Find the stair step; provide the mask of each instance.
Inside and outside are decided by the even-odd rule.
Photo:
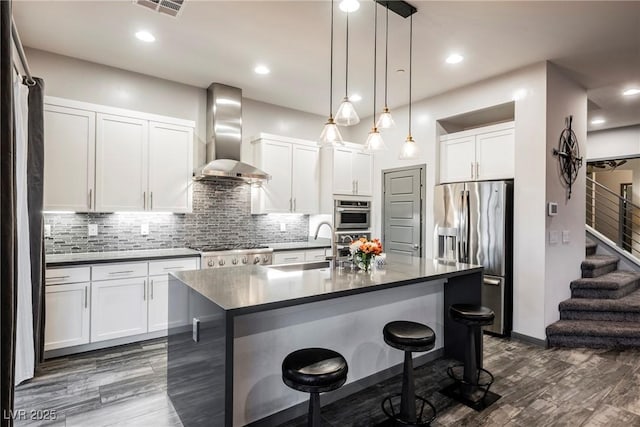
[[[598,277],[616,270],[619,259],[618,257],[606,255],[590,255],[582,262],[581,266],[583,278],[591,278]]]
[[[586,320],[603,321],[626,322],[640,322],[640,290],[637,290],[632,293],[620,299],[598,299],[576,298],[569,299],[560,303],[559,307],[561,320]]]
[[[621,298],[635,291],[640,284],[640,273],[638,272],[616,270],[614,271],[597,277],[583,278],[575,280],[570,284],[572,298],[591,298],[614,299]]]
[[[640,348],[640,322],[605,322],[589,320],[560,320],[547,327],[546,331],[547,333],[548,341],[551,346],[566,347],[614,348]]]
[[[596,253],[597,244],[593,241],[587,238],[586,241],[586,254],[587,256],[591,255],[595,255]]]

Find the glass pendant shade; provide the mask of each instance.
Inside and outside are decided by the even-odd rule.
[[[388,129],[393,128],[395,127],[395,123],[388,107],[385,107],[377,122],[376,123],[376,127],[379,129]]]
[[[365,145],[367,151],[379,151],[386,150],[387,148],[382,137],[382,136],[375,126],[368,135]]]
[[[335,123],[340,126],[351,126],[359,123],[360,119],[353,105],[350,101],[348,97],[344,97],[336,113],[335,119]]]
[[[337,126],[332,117],[329,117],[328,121],[325,123],[324,127],[320,136],[320,145],[324,146],[343,145],[342,137]]]
[[[419,150],[417,145],[411,135],[409,135],[401,147],[401,151],[398,159],[405,160],[417,159],[419,154]]]
[[[342,0],[339,5],[340,9],[344,12],[350,13],[358,10],[360,6],[360,4],[358,0]]]

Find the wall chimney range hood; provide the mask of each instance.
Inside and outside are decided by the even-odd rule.
[[[260,183],[271,178],[271,176],[259,169],[240,161],[240,157],[242,138],[242,93],[241,89],[217,83],[212,83],[207,90],[207,100],[206,123],[207,128],[206,157],[207,163],[193,179],[198,180],[232,179],[245,181],[251,183]]]

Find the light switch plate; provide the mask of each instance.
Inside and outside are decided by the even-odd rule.
[[[281,224],[280,222],[280,230],[281,232],[285,232],[286,230],[286,223],[282,222]]]
[[[149,224],[147,223],[143,223],[142,225],[141,223],[141,227],[140,231],[142,236],[146,236],[149,235]]]
[[[549,234],[549,244],[554,245],[558,244],[560,240],[560,232],[556,231],[550,231]]]
[[[96,224],[88,224],[88,236],[97,236],[98,234],[98,225]]]
[[[45,224],[44,227],[44,236],[45,238],[49,238],[52,237],[52,228],[50,224]]]
[[[570,231],[568,230],[563,230],[562,233],[562,242],[563,244],[570,243]]]

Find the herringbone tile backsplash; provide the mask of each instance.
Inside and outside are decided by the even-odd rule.
[[[52,230],[51,237],[44,240],[46,253],[92,252],[147,249],[174,248],[192,246],[213,245],[230,242],[270,243],[307,240],[309,228],[309,215],[251,215],[251,192],[248,184],[232,181],[209,181],[193,183],[193,212],[188,214],[141,213],[45,213],[45,224],[51,225]],[[98,224],[98,235],[89,237],[87,228],[88,224]],[[140,228],[143,223],[149,224],[149,234],[142,237]],[[286,223],[286,231],[280,231],[280,223]]]

